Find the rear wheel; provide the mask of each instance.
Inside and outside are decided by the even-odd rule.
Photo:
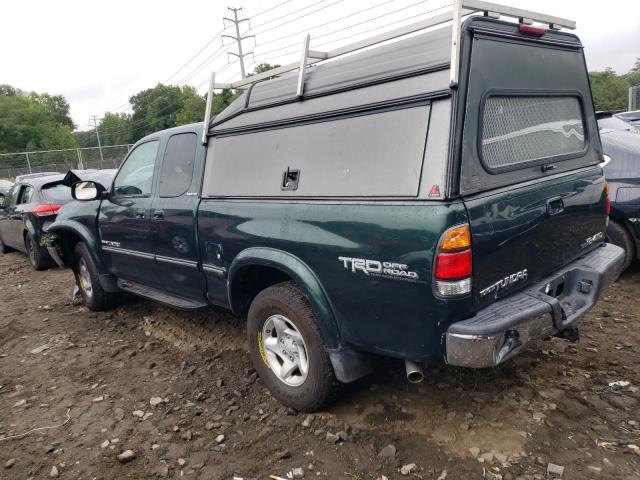
[[[74,270],[76,281],[85,305],[91,310],[98,311],[105,310],[115,305],[118,299],[117,294],[105,292],[102,287],[99,281],[99,275],[89,252],[86,246],[83,242],[79,242],[74,249]]]
[[[26,232],[24,239],[26,252],[34,269],[38,271],[44,270],[51,266],[51,259],[44,247],[40,246],[36,237],[29,232]]]
[[[635,245],[632,236],[625,227],[616,221],[610,220],[607,229],[607,241],[624,249],[625,251],[625,259],[623,264],[622,271],[626,270],[631,264],[636,256]]]
[[[247,329],[250,353],[254,365],[262,380],[278,400],[285,405],[297,410],[309,412],[317,410],[329,403],[339,387],[314,314],[305,295],[294,282],[286,282],[269,287],[258,294],[252,302],[249,312]]]

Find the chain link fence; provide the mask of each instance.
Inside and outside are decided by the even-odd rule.
[[[71,149],[24,152],[0,154],[0,178],[11,178],[28,173],[49,172],[57,172],[64,173],[70,169],[105,169],[118,168],[133,144],[125,144],[99,147],[91,147]]]

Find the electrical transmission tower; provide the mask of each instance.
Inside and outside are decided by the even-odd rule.
[[[102,148],[99,133],[98,124],[98,120],[97,118],[94,114],[91,118],[94,124],[99,149],[100,159],[100,165],[102,169],[102,166],[104,161]]]
[[[228,54],[236,56],[239,60],[241,76],[244,80],[246,76],[244,57],[253,54],[253,52],[243,53],[242,46],[242,41],[248,38],[255,37],[255,35],[241,36],[240,31],[240,24],[245,21],[248,21],[248,18],[238,19],[238,12],[242,11],[242,8],[236,8],[228,7],[228,10],[233,11],[234,18],[224,17],[224,21],[228,21],[234,24],[236,33],[236,36],[228,35],[222,35],[222,37],[226,37],[236,41],[237,42],[238,54],[230,52]]]

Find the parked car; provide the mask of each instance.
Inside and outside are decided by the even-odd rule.
[[[48,247],[60,265],[72,268],[85,305],[94,311],[111,307],[123,291],[186,310],[219,305],[246,319],[250,357],[265,384],[284,405],[308,412],[319,408],[332,398],[340,382],[348,383],[370,372],[375,354],[403,359],[410,382],[422,380],[422,362],[475,368],[499,365],[536,340],[556,335],[568,340],[578,339],[577,323],[619,273],[625,255],[621,248],[604,242],[608,209],[600,143],[581,43],[573,34],[474,16],[462,23],[461,37],[444,27],[292,72],[293,65],[231,85],[253,85],[215,119],[154,133],[136,142],[111,184],[78,181],[73,188],[74,202],[65,207],[49,230],[59,238]],[[344,53],[381,41],[379,37],[339,49]],[[524,12],[515,16],[536,20],[538,13]],[[460,57],[452,56],[452,46],[461,45]],[[338,53],[314,53],[315,57],[328,58]]]
[[[54,175],[62,175],[62,172],[52,171],[50,172],[38,172],[20,175],[16,177],[15,181],[18,182],[22,182],[26,180],[49,176]]]
[[[611,208],[610,219],[607,229],[607,240],[623,248],[626,252],[623,269],[627,269],[640,254],[640,134],[635,128],[616,117],[612,116],[598,119],[603,150],[608,158],[603,168],[609,187],[609,194],[611,201]]]
[[[42,243],[43,236],[47,228],[55,219],[61,207],[72,200],[70,185],[82,178],[108,182],[115,176],[115,170],[100,171],[76,171],[66,175],[61,174],[45,175],[39,174],[20,177],[7,193],[4,204],[0,206],[0,253],[5,253],[13,249],[21,251],[27,254],[34,269],[41,270],[48,268],[53,262],[46,248]],[[71,174],[72,181],[68,180]]]
[[[12,186],[13,186],[13,182],[10,181],[5,179],[0,179],[0,205],[4,202],[4,198]]]
[[[635,110],[631,111],[616,113],[614,116],[640,129],[640,110]]]

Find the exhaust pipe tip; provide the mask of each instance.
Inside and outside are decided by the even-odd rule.
[[[424,375],[422,367],[416,362],[410,360],[406,360],[405,362],[406,376],[407,380],[411,383],[415,384],[420,383],[424,380]]]

